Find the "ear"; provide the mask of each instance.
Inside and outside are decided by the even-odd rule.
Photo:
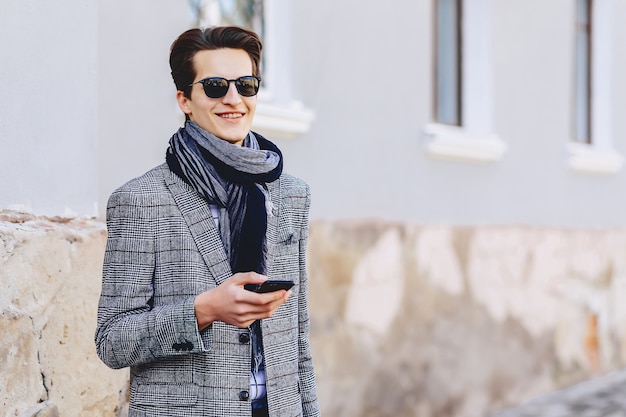
[[[189,103],[190,99],[185,96],[183,91],[179,90],[176,93],[176,99],[180,108],[182,112],[188,115],[191,114],[191,109],[189,105]]]

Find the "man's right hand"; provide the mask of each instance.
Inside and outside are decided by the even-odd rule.
[[[256,320],[270,317],[281,305],[285,303],[292,292],[283,290],[261,294],[249,291],[243,288],[245,284],[259,284],[264,282],[269,278],[254,272],[236,273],[231,277],[215,288],[199,294],[194,301],[195,312],[198,328],[202,330],[217,320],[242,328],[247,328]]]

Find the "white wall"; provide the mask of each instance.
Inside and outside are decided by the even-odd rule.
[[[165,153],[169,139],[184,120],[175,100],[175,88],[170,75],[169,62],[169,47],[178,35],[194,24],[187,0],[108,0],[99,2],[98,9],[99,38],[98,43],[99,74],[98,79],[99,128],[100,148],[98,167],[100,171],[99,192],[100,214],[104,213],[108,197],[113,190],[125,182],[164,161]]]
[[[95,47],[97,36],[96,0],[39,1],[3,0],[1,5],[0,26],[0,209],[17,208],[45,215],[95,215],[97,196],[97,56]]]
[[[571,132],[574,48],[573,39],[574,1],[558,0],[549,3],[533,0],[517,3],[486,0],[491,10],[494,129],[509,148],[501,160],[487,164],[444,162],[426,157],[422,128],[431,121],[432,51],[432,0],[395,0],[392,4],[372,0],[310,1],[296,0],[291,3],[292,18],[285,33],[276,33],[295,58],[291,66],[292,97],[316,112],[310,133],[292,140],[275,139],[286,156],[286,169],[310,182],[314,194],[311,219],[386,218],[426,224],[523,224],[560,226],[605,227],[625,225],[626,174],[596,175],[578,173],[568,169],[566,148]],[[74,1],[53,7],[42,4],[39,8],[11,0],[0,15],[2,39],[12,39],[20,27],[49,28],[41,42],[36,35],[21,35],[18,43],[2,42],[3,54],[21,65],[0,66],[2,87],[0,131],[3,143],[21,143],[0,153],[0,176],[7,179],[0,188],[0,206],[25,203],[38,212],[64,213],[67,207],[75,212],[92,214],[97,199],[101,215],[111,190],[162,161],[169,137],[183,122],[176,104],[168,64],[169,47],[174,38],[193,23],[186,0],[132,1],[113,0],[89,6]],[[615,48],[612,58],[613,90],[613,146],[626,155],[624,110],[626,101],[626,51],[618,45],[625,29],[619,23],[626,12],[624,2],[612,1]],[[43,77],[45,86],[24,81]],[[74,37],[70,28],[80,28],[84,33]],[[46,18],[58,15],[63,25]],[[27,17],[14,23],[14,13]],[[58,60],[59,55],[70,61],[71,66]],[[34,125],[35,116],[45,123]],[[69,17],[80,12],[81,19]]]
[[[626,226],[626,173],[599,175],[577,173],[568,168],[566,147],[571,135],[574,50],[574,0],[508,2],[490,0],[491,15],[495,133],[509,146],[501,161],[481,165],[433,160],[425,155],[421,130],[430,119],[432,75],[432,1],[397,0],[392,3],[369,0],[319,1],[311,2],[299,0],[294,3],[294,40],[296,96],[317,112],[311,133],[294,141],[280,143],[288,157],[287,168],[310,182],[313,193],[312,217],[329,219],[363,217],[399,219],[426,224],[519,224],[592,227]],[[614,146],[623,156],[626,152],[626,120],[619,115],[624,114],[626,49],[621,48],[618,35],[624,31],[619,22],[626,16],[623,2],[613,1],[615,47],[613,54]],[[399,77],[414,78],[410,89]]]

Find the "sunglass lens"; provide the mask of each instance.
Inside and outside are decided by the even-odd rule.
[[[255,95],[258,93],[259,85],[259,81],[256,77],[247,76],[245,77],[241,77],[237,79],[235,83],[239,94],[245,97],[250,97]]]
[[[224,96],[227,92],[229,87],[229,83],[226,79],[220,78],[211,78],[203,81],[203,85],[205,93],[208,97],[213,98],[219,98]]]

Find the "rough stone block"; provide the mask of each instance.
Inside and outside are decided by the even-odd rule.
[[[106,232],[103,224],[95,220],[79,219],[52,219],[18,217],[14,222],[5,214],[0,224],[0,282],[3,289],[0,293],[0,333],[9,335],[0,346],[0,387],[0,401],[5,416],[16,416],[42,401],[53,401],[60,415],[67,417],[88,415],[92,417],[114,417],[120,402],[119,393],[127,383],[128,371],[114,371],[107,368],[97,357],[93,340],[96,322],[97,305],[101,282],[101,271]]]

